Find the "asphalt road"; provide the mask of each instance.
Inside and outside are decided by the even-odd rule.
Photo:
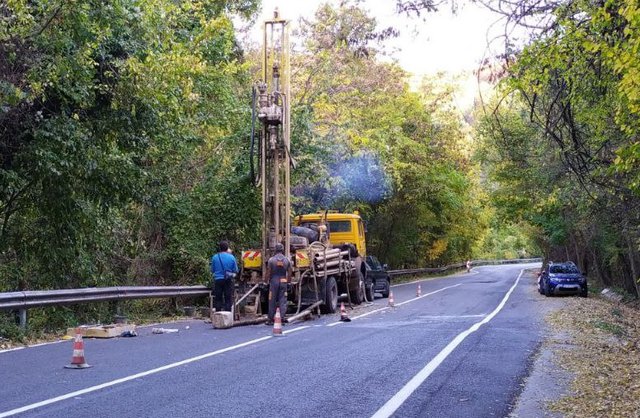
[[[0,388],[0,416],[51,417],[252,417],[368,417],[372,416],[427,417],[503,417],[508,415],[527,375],[533,354],[542,340],[541,321],[531,290],[532,282],[520,279],[521,269],[537,265],[480,266],[470,273],[420,282],[423,296],[416,299],[416,283],[393,286],[396,308],[387,308],[387,299],[378,299],[371,305],[350,311],[351,323],[337,322],[339,315],[326,316],[310,321],[284,326],[285,337],[272,337],[271,327],[258,325],[216,331],[202,321],[189,321],[167,324],[163,327],[180,329],[177,333],[154,335],[150,327],[139,327],[137,338],[85,339],[85,356],[92,369],[72,370],[63,368],[71,359],[73,340],[0,353],[0,370],[4,384]]]

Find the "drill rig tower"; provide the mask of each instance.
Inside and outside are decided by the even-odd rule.
[[[258,102],[257,115],[260,125],[259,140],[260,154],[259,180],[262,188],[262,217],[263,221],[262,240],[262,277],[265,277],[267,260],[274,254],[276,243],[280,242],[284,245],[286,257],[290,257],[290,168],[291,164],[290,149],[290,73],[288,21],[280,18],[276,9],[273,20],[264,21],[263,34],[262,71],[262,80],[256,84]]]

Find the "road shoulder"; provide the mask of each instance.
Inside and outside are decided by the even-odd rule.
[[[540,322],[543,329],[543,340],[532,355],[530,359],[528,375],[521,384],[522,390],[516,400],[510,416],[511,418],[522,417],[561,417],[562,415],[549,409],[549,404],[571,394],[570,387],[573,377],[571,372],[560,367],[556,363],[556,353],[571,349],[570,337],[567,332],[550,324],[548,318],[553,314],[563,309],[566,298],[546,298],[538,293],[536,287],[536,274],[530,270],[525,272],[523,281],[528,288],[529,296],[534,299],[536,308],[539,312],[538,317],[544,319]]]

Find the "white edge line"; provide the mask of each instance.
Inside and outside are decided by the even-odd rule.
[[[27,346],[19,346],[21,347],[16,347],[8,349],[2,350],[1,349],[0,354],[3,353],[15,351],[21,350],[27,348]]]
[[[400,306],[407,303],[432,295],[451,288],[456,287],[462,284],[456,284],[454,285],[448,286],[426,294],[411,299],[394,305],[396,306]],[[355,317],[351,318],[353,320],[365,317],[372,314],[393,308],[388,306],[386,307],[380,308],[363,314]],[[331,327],[346,323],[341,321],[336,322],[325,325]]]
[[[516,287],[524,271],[522,269],[515,282],[506,294],[498,306],[486,317],[458,335],[443,349],[417,374],[376,412],[372,416],[372,418],[386,418],[394,414],[397,410],[408,398],[439,366],[467,336],[479,329],[481,325],[486,324],[498,314],[506,304],[511,294]]]
[[[254,344],[274,338],[272,335],[266,336],[228,347],[187,359],[125,377],[69,393],[53,398],[0,413],[0,418],[4,418],[61,401],[123,383],[153,374],[200,360]],[[302,326],[282,332],[285,334],[291,333],[308,328],[310,326]]]
[[[23,349],[32,348],[49,345],[61,343],[68,341],[66,340],[55,340],[57,341],[53,341],[24,346],[16,347],[10,349],[0,350],[0,354],[8,352],[15,351]]]

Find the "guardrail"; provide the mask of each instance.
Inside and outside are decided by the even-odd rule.
[[[463,262],[442,267],[434,268],[418,268],[414,269],[392,270],[387,271],[391,277],[399,276],[425,274],[444,273],[448,271],[462,269],[466,268],[466,263]],[[531,258],[527,259],[499,260],[477,260],[471,261],[471,266],[511,264],[542,262],[542,258]]]
[[[130,286],[74,289],[10,292],[0,293],[0,310],[19,310],[20,326],[25,329],[27,322],[27,309],[36,307],[59,306],[78,303],[135,299],[192,296],[209,296],[210,288],[203,285],[197,286]]]
[[[210,288],[203,285],[197,286],[129,286],[94,288],[10,292],[0,293],[0,310],[19,310],[21,328],[26,327],[27,317],[27,309],[38,307],[53,306],[59,306],[78,303],[135,299],[192,296],[209,296]],[[439,268],[427,268],[396,270],[387,271],[392,276],[396,276],[441,273],[452,270],[465,268],[466,263],[459,263]],[[541,262],[540,258],[533,259],[499,260],[480,260],[472,261],[472,266],[495,264],[510,264],[536,262]]]

